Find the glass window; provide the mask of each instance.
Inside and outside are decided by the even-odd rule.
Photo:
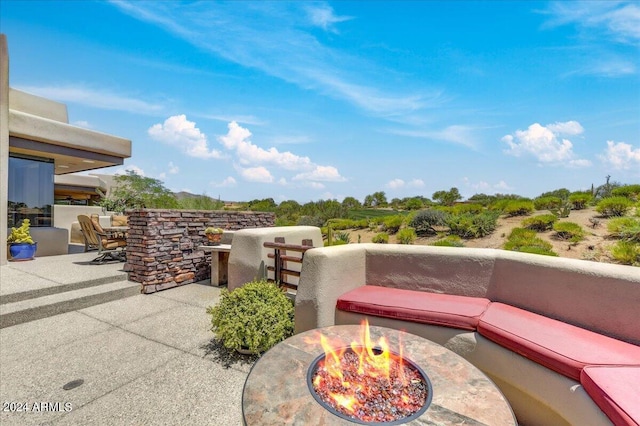
[[[8,227],[20,226],[25,218],[29,219],[32,227],[41,227],[52,226],[53,221],[54,185],[54,160],[27,158],[10,156],[9,160],[8,195]]]

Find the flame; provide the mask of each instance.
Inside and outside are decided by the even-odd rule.
[[[324,388],[324,393],[332,399],[335,407],[343,407],[347,413],[355,413],[365,401],[363,394],[368,391],[367,386],[368,379],[362,377],[385,379],[389,383],[392,375],[406,386],[408,381],[404,373],[402,343],[400,339],[399,355],[390,353],[388,340],[383,336],[376,342],[372,341],[368,322],[365,318],[361,324],[360,341],[352,341],[349,347],[338,341],[330,342],[328,338],[321,334],[319,340],[325,354],[324,360],[318,364],[318,372],[321,368],[328,375],[323,379],[318,375],[314,378],[313,383],[315,389]],[[348,374],[341,364],[344,360],[343,355],[349,348],[357,357],[357,369],[352,368]],[[404,393],[398,396],[405,403],[409,403],[409,397]],[[317,344],[317,340],[308,338],[307,343]]]

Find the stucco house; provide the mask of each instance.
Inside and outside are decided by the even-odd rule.
[[[11,88],[9,84],[9,55],[6,35],[0,34],[0,241],[6,241],[8,228],[21,223],[23,218],[29,218],[32,225],[32,234],[39,244],[38,251],[67,244],[69,230],[54,227],[54,189],[57,178],[58,193],[68,190],[76,192],[86,190],[89,197],[91,189],[102,185],[98,178],[89,176],[71,177],[61,177],[69,174],[123,164],[124,159],[131,157],[131,140],[70,125],[66,105]],[[7,262],[7,244],[0,244],[0,265]]]

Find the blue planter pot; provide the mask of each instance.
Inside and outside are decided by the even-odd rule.
[[[32,244],[26,243],[10,243],[9,248],[9,252],[11,257],[10,261],[16,261],[33,260],[34,256],[37,249],[37,243]]]

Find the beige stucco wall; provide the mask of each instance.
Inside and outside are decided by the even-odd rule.
[[[54,205],[53,209],[54,221],[54,227],[68,230],[68,243],[83,243],[83,240],[77,220],[77,215],[84,215],[91,216],[91,214],[102,215],[102,208],[97,206],[78,206]]]
[[[8,123],[9,107],[9,64],[7,40],[5,34],[0,34],[0,243],[0,265],[7,264],[7,248],[5,243],[7,236],[8,210],[8,169],[9,147],[9,127]]]
[[[255,279],[265,278],[265,265],[273,264],[273,260],[268,259],[268,254],[273,253],[273,249],[268,249],[263,247],[264,242],[274,242],[275,237],[285,237],[285,243],[300,245],[303,239],[312,239],[314,246],[321,246],[323,242],[320,228],[309,226],[290,226],[286,227],[278,227],[247,229],[240,230],[234,233],[232,249],[230,253],[228,268],[228,290],[233,290]],[[296,265],[290,262],[292,269]]]

